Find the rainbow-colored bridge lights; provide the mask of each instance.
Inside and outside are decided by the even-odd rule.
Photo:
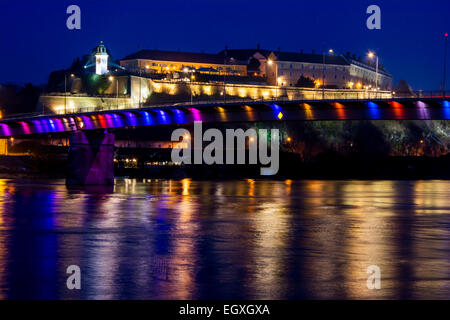
[[[181,105],[170,107],[155,107],[151,108],[106,111],[65,115],[54,115],[14,119],[3,119],[0,123],[0,137],[5,137],[49,133],[68,132],[81,129],[88,130],[108,129],[160,125],[174,125],[191,124],[195,122],[224,122],[237,121],[241,122],[305,120],[309,121],[324,120],[383,120],[450,119],[450,102],[446,100],[418,98],[416,99],[363,101],[311,101],[307,103],[303,101],[288,101],[282,104],[280,102],[267,104],[254,102],[221,104],[214,104],[203,106]]]

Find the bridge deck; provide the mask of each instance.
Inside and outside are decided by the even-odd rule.
[[[190,124],[196,121],[213,123],[218,122],[247,122],[270,121],[303,121],[326,120],[435,120],[450,119],[450,105],[449,101],[437,98],[428,99],[406,98],[404,99],[363,101],[359,100],[331,101],[278,101],[263,103],[259,102],[237,103],[215,103],[200,105],[176,105],[161,107],[149,107],[137,109],[115,110],[109,110],[85,113],[60,115],[42,115],[5,119],[0,122],[0,137],[23,136],[41,134],[69,132],[79,129],[88,130],[111,129],[117,128],[160,125],[175,125]]]

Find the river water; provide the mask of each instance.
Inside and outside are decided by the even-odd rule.
[[[0,180],[0,299],[340,299],[392,298],[397,299],[450,298],[450,181],[281,181],[237,180],[232,181],[144,180],[117,179],[115,188],[67,189],[63,180]],[[78,265],[81,271],[81,290],[69,290],[66,285],[69,265]],[[381,274],[381,289],[369,290],[366,283],[369,276],[366,269],[372,265],[379,266]]]

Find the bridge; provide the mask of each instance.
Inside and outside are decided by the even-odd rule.
[[[223,103],[219,102],[202,104],[177,104],[173,105],[116,110],[103,110],[92,112],[58,115],[54,114],[26,115],[18,117],[4,119],[0,121],[0,138],[21,137],[33,135],[59,133],[68,133],[79,130],[93,130],[162,125],[187,125],[197,122],[213,123],[234,122],[291,121],[342,120],[439,120],[450,119],[450,102],[442,97],[425,98],[374,99],[368,100],[334,100],[288,101],[284,100],[233,102]]]
[[[93,112],[57,115],[53,114],[30,115],[0,120],[0,138],[32,138],[51,134],[69,134],[69,165],[67,183],[78,185],[114,184],[113,166],[114,154],[114,130],[150,126],[172,126],[189,125],[195,122],[214,123],[249,122],[284,121],[353,120],[441,120],[450,119],[450,103],[445,97],[409,98],[357,100],[323,100],[301,101],[282,100],[234,102],[222,103],[218,102],[201,104],[177,104],[118,110],[101,110]]]

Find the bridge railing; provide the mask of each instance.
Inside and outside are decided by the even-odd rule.
[[[436,90],[416,90],[418,91],[402,92],[395,92],[393,96],[394,98],[399,99],[407,99],[409,98],[414,99],[418,98],[439,99],[439,98],[446,99],[450,99],[450,91]]]
[[[159,107],[187,106],[191,105],[198,106],[216,104],[263,103],[268,103],[296,101],[305,101],[305,102],[326,100],[330,101],[343,100],[357,100],[380,99],[392,99],[392,92],[388,91],[371,91],[359,90],[305,89],[300,92],[296,89],[284,88],[280,88],[283,92],[276,96],[265,98],[263,96],[259,98],[242,97],[236,96],[236,97],[227,95],[218,97],[215,99],[211,98],[202,100],[198,100],[193,97],[187,101],[178,99],[165,100],[159,103],[145,104],[139,104],[138,102],[130,103],[111,104],[107,106],[84,107],[68,108],[66,114],[70,114],[90,112],[94,112],[114,110],[133,109]]]
[[[401,92],[381,91],[351,90],[346,91],[342,90],[337,91],[335,90],[307,89],[301,94],[295,94],[299,91],[290,92],[290,88],[283,88],[285,95],[276,97],[256,99],[225,96],[221,99],[195,100],[189,101],[171,100],[153,104],[138,104],[140,103],[114,104],[106,106],[87,107],[83,107],[68,109],[66,113],[59,114],[70,114],[130,109],[187,106],[191,105],[196,106],[219,104],[262,103],[260,104],[269,103],[296,101],[296,102],[327,101],[352,100],[380,100],[403,99],[415,99],[419,98],[428,99],[450,99],[450,92],[441,90],[429,91],[420,90],[420,91]],[[33,113],[17,114],[2,118],[8,120],[20,119],[26,117],[36,117],[48,115],[50,113],[40,112]]]

